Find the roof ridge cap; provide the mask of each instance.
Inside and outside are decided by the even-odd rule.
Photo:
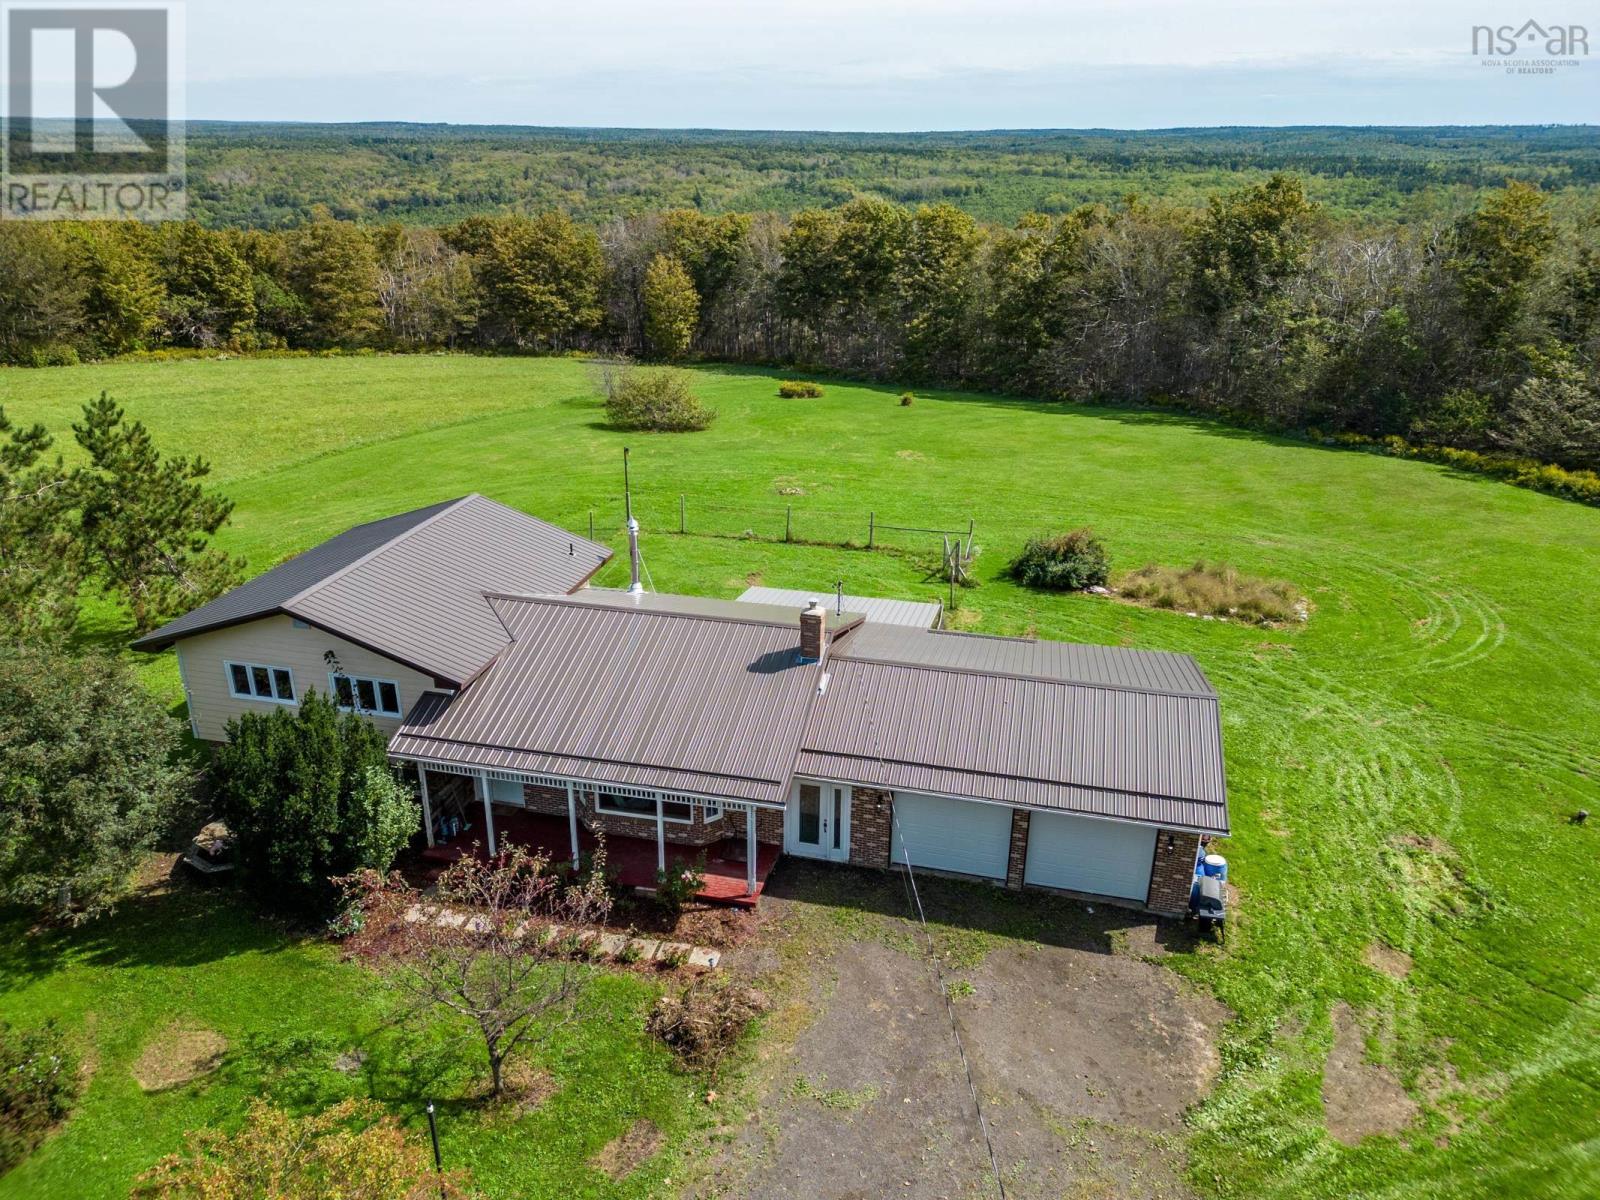
[[[482,593],[487,600],[506,600],[514,602],[552,604],[598,611],[627,613],[636,615],[719,622],[776,629],[798,628],[798,614],[794,622],[770,620],[727,614],[697,613],[629,606],[620,604],[584,602],[579,593],[565,594],[524,594],[486,591]],[[834,637],[856,628],[862,622],[856,621],[835,630]],[[689,597],[695,599],[716,600],[710,597]]]
[[[837,656],[842,661],[919,670],[927,670],[1060,685],[1165,697],[1219,701],[1216,691],[1205,692],[1051,677],[1000,670],[992,670],[952,664],[912,662],[896,658],[866,657],[852,654],[848,647]]]
[[[287,610],[294,604],[315,593],[359,567],[380,556],[422,529],[429,526],[449,513],[453,512],[479,494],[470,493],[447,502],[435,513],[402,531],[346,565],[302,589],[282,602],[280,609]]]

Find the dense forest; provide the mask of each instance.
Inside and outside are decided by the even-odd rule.
[[[1600,130],[1593,126],[1433,128],[1252,128],[1145,131],[1004,131],[973,133],[887,134],[589,130],[387,124],[326,125],[193,123],[188,129],[189,213],[204,225],[267,228],[303,223],[318,202],[342,219],[445,225],[476,214],[563,210],[584,224],[678,207],[708,212],[792,212],[868,196],[906,204],[947,202],[981,220],[1011,224],[1031,211],[1061,215],[1089,203],[1114,203],[1132,192],[1197,207],[1210,196],[1287,171],[1303,178],[1308,196],[1337,215],[1408,222],[1457,215],[1508,178],[1535,184],[1555,197],[1600,186]]]
[[[911,384],[965,386],[1054,398],[1174,403],[1273,428],[1390,438],[1585,471],[1600,469],[1600,205],[1592,198],[1562,205],[1528,181],[1486,189],[1458,215],[1406,222],[1342,217],[1314,200],[1298,176],[1279,174],[1210,196],[1202,207],[1130,197],[990,225],[949,202],[910,207],[868,194],[836,206],[751,214],[671,208],[586,225],[563,211],[473,216],[441,226],[351,222],[315,205],[304,222],[277,229],[208,228],[205,224],[0,223],[0,361],[37,366],[139,352],[463,349],[496,352],[616,351],[666,361],[695,357],[789,365]],[[1600,479],[1556,476],[1535,484],[1600,500]]]

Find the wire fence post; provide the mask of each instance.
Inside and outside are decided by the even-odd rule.
[[[442,1170],[442,1163],[435,1116],[435,1104],[430,1100],[426,1106],[430,1134],[435,1165],[436,1178],[439,1184],[439,1192],[441,1200],[446,1200],[446,1188]]]
[[[589,539],[592,543],[595,538],[595,517],[594,510],[590,509],[588,514],[589,534]]]
[[[786,512],[785,535],[784,542],[789,543],[792,539],[792,506],[786,506]]]
[[[867,549],[872,549],[874,545],[875,529],[875,512],[869,512],[869,532],[867,544]]]
[[[680,526],[679,530],[680,534],[686,534],[686,503],[685,494],[680,493]]]

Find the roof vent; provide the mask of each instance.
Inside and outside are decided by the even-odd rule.
[[[821,660],[826,626],[826,610],[816,599],[812,599],[800,615],[800,657],[803,662],[817,662]]]

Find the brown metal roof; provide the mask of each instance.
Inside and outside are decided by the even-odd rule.
[[[1071,643],[940,630],[915,629],[905,626],[870,622],[835,651],[839,655],[854,659],[964,670],[1163,693],[1216,696],[1213,689],[1192,656],[1123,647]]]
[[[921,666],[857,658],[851,642],[872,631],[870,624],[842,644],[831,661],[829,686],[812,714],[798,762],[799,772],[899,789],[932,791],[1223,832],[1227,829],[1226,797],[1217,701],[1214,694],[1136,690],[1123,684],[1084,684],[1053,678],[1002,673],[1017,663],[997,653],[999,672],[984,672],[969,652],[958,666]]]
[[[189,634],[280,612],[300,618],[454,684],[466,681],[507,643],[506,633],[484,597],[485,592],[566,592],[584,583],[610,556],[609,549],[482,496],[475,494],[350,531],[272,570],[135,643],[141,649],[158,650]]]
[[[489,601],[513,640],[493,665],[453,700],[420,702],[390,744],[392,755],[625,783],[677,791],[781,804],[785,798],[820,668],[799,661],[798,612],[780,622],[728,601],[735,613],[698,614],[648,601],[624,603],[584,592],[572,597],[489,597]]]

